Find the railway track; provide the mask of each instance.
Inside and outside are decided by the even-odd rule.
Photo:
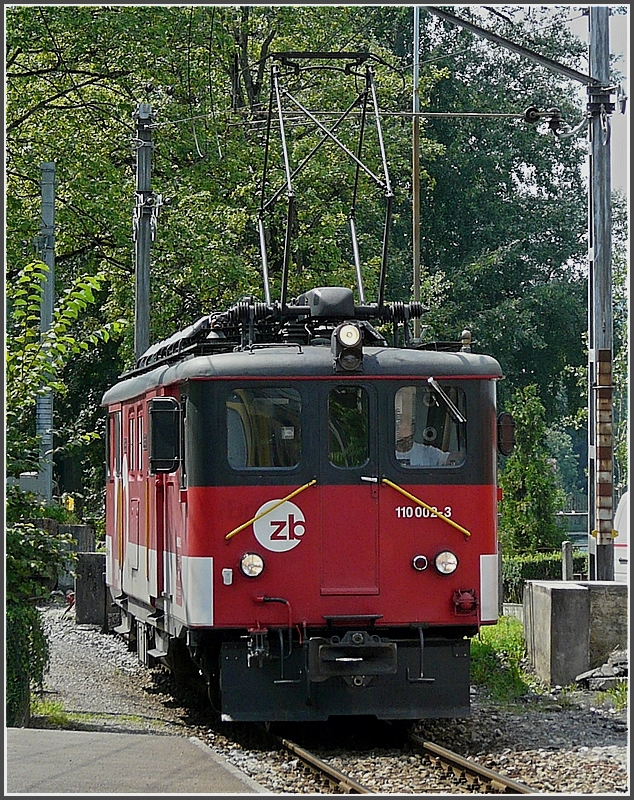
[[[451,785],[447,787],[449,791],[485,794],[523,794],[538,793],[535,789],[484,767],[438,745],[411,734],[410,743],[431,766],[444,772]],[[314,753],[286,738],[276,737],[281,748],[297,757],[302,768],[307,769],[320,778],[322,787],[338,794],[378,794],[374,790],[364,785],[322,759]],[[412,793],[424,793],[425,786],[412,786]]]
[[[329,785],[340,793],[361,794],[375,794],[374,791],[364,786],[330,765],[311,752],[287,739],[280,739],[280,742],[284,749],[299,757],[303,765],[319,775]]]
[[[522,783],[502,775],[431,742],[425,741],[415,734],[410,734],[410,740],[415,747],[433,763],[447,773],[452,774],[472,789],[482,793],[525,794],[536,793],[538,791]]]

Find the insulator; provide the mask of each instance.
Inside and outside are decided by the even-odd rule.
[[[541,114],[538,108],[534,106],[530,106],[525,110],[524,115],[524,120],[529,123],[535,123],[540,120]]]
[[[253,313],[253,320],[257,321],[265,319],[273,309],[265,303],[261,302],[252,302],[248,300],[243,300],[238,302],[227,311],[227,318],[230,323],[243,322],[249,322]]]
[[[397,301],[390,304],[386,309],[388,312],[388,319],[392,320],[396,322],[400,322],[415,318],[420,318],[425,310],[420,302],[414,302],[406,303],[399,301]]]
[[[288,322],[281,331],[281,334],[284,340],[289,342],[304,343],[308,343],[310,337],[310,333],[308,329],[304,324],[295,322]]]

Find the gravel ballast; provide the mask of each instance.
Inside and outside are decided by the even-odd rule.
[[[472,715],[468,719],[427,721],[419,724],[417,734],[533,787],[543,794],[628,794],[628,733],[627,710],[616,711],[605,693],[582,691],[573,693],[555,690],[547,697],[527,698],[526,709],[509,711],[488,702],[479,692],[472,688]],[[264,786],[269,793],[299,794],[322,793],[307,780],[302,785],[291,772],[288,758],[273,752],[246,749],[214,727],[205,726],[190,708],[182,708],[169,692],[170,683],[162,669],[148,669],[141,665],[121,637],[102,633],[97,625],[76,625],[72,609],[54,603],[41,609],[50,645],[50,667],[45,679],[42,699],[62,706],[73,729],[140,732],[168,735],[198,736],[227,760]],[[349,752],[339,750],[332,753],[332,765],[381,794],[433,794],[441,791],[422,774],[421,759],[393,752]],[[32,717],[31,727],[50,727],[56,724],[49,717]]]

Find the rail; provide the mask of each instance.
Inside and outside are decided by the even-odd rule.
[[[299,757],[309,768],[318,773],[323,775],[340,790],[340,793],[361,794],[376,794],[372,790],[355,781],[345,774],[336,769],[320,759],[315,755],[287,739],[281,739],[280,741],[285,748]]]
[[[415,734],[411,734],[410,739],[417,746],[430,758],[435,761],[447,772],[451,771],[456,775],[465,778],[469,783],[473,784],[490,786],[495,793],[520,794],[539,793],[535,789],[484,767],[438,745],[424,740]]]

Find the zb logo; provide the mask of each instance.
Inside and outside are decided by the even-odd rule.
[[[275,507],[270,513],[266,513],[268,508],[275,505],[278,501],[271,500],[261,506],[256,516],[264,515],[253,523],[254,534],[259,543],[268,550],[275,552],[285,552],[291,550],[299,544],[305,532],[305,520],[301,509],[292,502],[287,501]]]

